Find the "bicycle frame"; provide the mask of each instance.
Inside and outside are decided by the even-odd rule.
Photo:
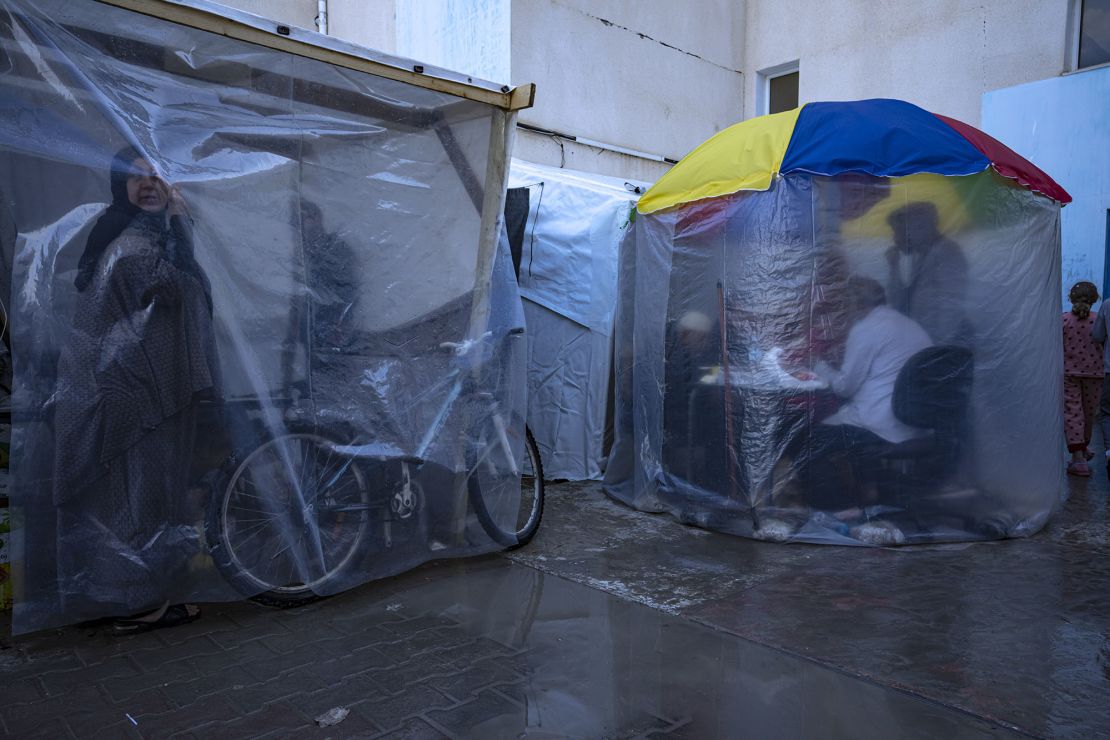
[[[451,524],[428,542],[431,550],[465,545],[467,525],[473,515],[494,543],[511,548],[525,543],[536,529],[532,523],[525,538],[519,525],[507,530],[500,520],[511,504],[510,483],[523,474],[509,421],[494,389],[498,368],[489,333],[474,340],[440,345],[456,354],[456,361],[418,396],[410,397],[412,406],[431,399],[432,422],[410,452],[386,441],[336,441],[346,423],[328,430],[327,413],[320,418],[294,396],[284,411],[272,406],[247,407],[243,419],[262,439],[242,457],[230,457],[229,479],[213,506],[217,561],[233,583],[245,583],[248,590],[269,586],[271,595],[284,589],[282,583],[300,584],[318,594],[317,585],[331,583],[372,541],[387,548],[394,546],[395,524],[405,521],[418,528],[432,520],[412,516],[423,509],[425,487],[431,482],[454,503],[454,510],[439,509],[432,519]],[[237,526],[228,506],[244,496],[257,500],[244,509],[273,524]],[[241,561],[239,546],[260,535],[241,536],[265,526],[266,554],[258,561],[249,549]],[[542,504],[542,479],[527,521],[538,523]],[[525,455],[539,463],[534,443],[522,428]],[[278,581],[273,581],[273,564],[281,568]],[[513,332],[503,339],[509,340],[523,332]]]
[[[401,464],[402,488],[393,495],[400,498],[401,505],[409,505],[414,499],[411,465],[422,466],[427,460],[429,451],[439,437],[453,413],[457,413],[457,404],[460,398],[470,398],[488,365],[488,359],[482,358],[476,362],[469,361],[479,351],[490,346],[491,333],[487,332],[478,338],[458,343],[444,343],[441,348],[453,351],[459,360],[436,388],[450,382],[450,387],[432,422],[413,451],[409,454],[389,443],[375,442],[327,445],[329,451],[354,463],[358,461],[372,461],[382,463],[397,462]],[[496,435],[496,442],[511,466],[510,473],[516,477],[522,474],[500,409],[495,406],[490,414]],[[456,498],[463,504],[466,499],[466,481],[481,464],[488,461],[492,446],[487,444],[478,454],[464,453],[461,466],[465,473],[458,476],[455,487]],[[383,534],[387,547],[392,545],[392,518],[385,517]],[[511,339],[523,333],[523,329],[510,332],[506,339]],[[300,505],[306,513],[311,506],[301,498]],[[336,478],[344,472],[342,468],[335,472]]]

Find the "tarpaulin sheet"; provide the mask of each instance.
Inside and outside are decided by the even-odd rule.
[[[1060,205],[988,170],[961,178],[922,174],[905,177],[783,175],[764,192],[741,192],[639,216],[622,243],[616,334],[616,441],[605,476],[606,490],[618,500],[644,510],[669,512],[682,521],[746,536],[779,541],[881,545],[1023,536],[1040,529],[1065,496],[1059,319]]]
[[[168,603],[230,599],[256,594],[327,594],[437,558],[482,553],[502,547],[518,516],[525,398],[523,316],[505,243],[482,242],[482,203],[499,215],[502,181],[487,182],[487,172],[504,173],[512,119],[500,109],[85,0],[0,0],[0,184],[4,232],[15,231],[10,318],[16,368],[12,467],[17,632],[104,616],[128,615]],[[481,512],[466,491],[479,475]]]
[[[625,230],[630,226],[638,194],[646,184],[513,160],[510,172],[510,186],[528,188],[529,213],[525,225],[519,278],[530,337],[528,348],[528,424],[540,449],[547,479],[600,479],[604,464],[606,411],[610,385],[612,316],[616,303],[618,245]]]

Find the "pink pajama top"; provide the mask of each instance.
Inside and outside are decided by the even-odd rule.
[[[1093,312],[1082,320],[1069,310],[1063,314],[1064,371],[1066,376],[1075,377],[1100,378],[1104,377],[1102,346],[1092,338],[1091,331],[1096,317]]]

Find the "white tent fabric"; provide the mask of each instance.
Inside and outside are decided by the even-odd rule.
[[[512,160],[509,187],[529,187],[529,206],[520,265],[520,286],[528,329],[528,423],[540,449],[546,476],[551,479],[600,479],[604,469],[606,409],[611,365],[611,331],[616,300],[618,243],[631,221],[637,199],[648,184]]]

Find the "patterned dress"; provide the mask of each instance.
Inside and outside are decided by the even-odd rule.
[[[1091,333],[1096,318],[1093,313],[1081,319],[1069,310],[1062,316],[1065,378],[1064,389],[1066,441],[1070,452],[1082,451],[1090,444],[1095,414],[1099,404],[1104,373],[1102,346],[1092,338]]]
[[[184,228],[169,228],[163,214],[142,213],[107,247],[91,283],[77,298],[71,338],[60,358],[55,410],[56,443],[54,497],[58,510],[58,577],[63,608],[70,614],[134,613],[164,603],[197,546],[198,533],[183,501],[193,449],[197,396],[217,388],[218,369],[207,280],[195,260]]]

